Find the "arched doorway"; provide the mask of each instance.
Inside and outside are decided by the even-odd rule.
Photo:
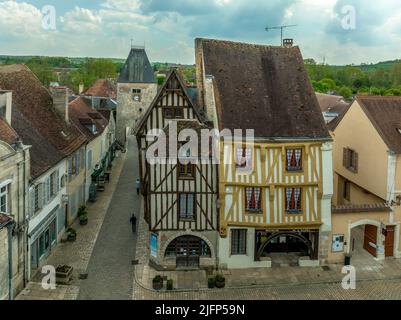
[[[169,243],[165,251],[165,257],[168,258],[176,257],[176,268],[198,268],[200,264],[200,257],[211,257],[211,250],[208,244],[204,240],[200,238],[195,236],[191,236],[187,235],[176,238]]]
[[[377,221],[361,220],[350,225],[350,235],[349,237],[350,241],[348,251],[352,254],[354,263],[360,260],[361,264],[362,263],[373,257],[375,258],[378,257],[379,251],[379,246],[381,242],[381,223]]]
[[[276,263],[280,264],[285,260],[289,265],[294,264],[298,265],[298,259],[303,256],[309,256],[312,260],[316,260],[318,257],[318,232],[310,232],[308,231],[304,232],[284,231],[272,232],[256,231],[256,255],[255,260],[260,261],[262,257],[270,257],[277,260]]]

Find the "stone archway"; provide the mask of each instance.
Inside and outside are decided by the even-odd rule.
[[[383,238],[381,233],[381,229],[382,223],[376,220],[362,219],[349,224],[348,230],[348,234],[349,244],[347,248],[347,252],[348,254],[352,253],[356,258],[360,258],[360,260],[363,260],[365,255],[366,261],[367,261],[368,256],[378,258],[384,258],[384,254],[380,254],[380,250],[382,246]]]
[[[308,239],[302,235],[297,233],[287,231],[289,232],[281,231],[283,232],[278,232],[274,233],[268,237],[266,241],[262,244],[256,254],[256,260],[259,261],[267,245],[273,241],[275,239],[282,236],[290,236],[299,240],[304,243],[307,247],[309,251],[310,255],[312,259],[317,259],[317,252],[313,249],[312,242]]]
[[[168,239],[162,247],[161,246],[160,253],[160,257],[165,257],[165,253],[169,245],[176,239],[185,236],[189,236],[196,237],[204,241],[208,246],[210,250],[212,259],[216,259],[216,252],[214,247],[210,240],[208,238],[201,234],[196,232],[180,232],[168,238]]]

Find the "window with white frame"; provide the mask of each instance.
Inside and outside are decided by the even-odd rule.
[[[9,195],[10,191],[10,184],[9,184],[0,188],[0,212],[5,213],[10,213],[10,199]]]
[[[232,229],[231,232],[231,255],[245,255],[247,254],[246,250],[247,240],[247,230],[245,229]]]

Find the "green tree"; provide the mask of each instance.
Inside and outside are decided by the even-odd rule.
[[[346,99],[348,99],[352,98],[352,94],[353,94],[351,89],[347,87],[344,86],[342,87],[338,90],[338,93]]]

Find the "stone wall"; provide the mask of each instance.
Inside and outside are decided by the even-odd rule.
[[[20,150],[17,152],[10,150],[9,154],[6,155],[2,153],[0,157],[0,182],[5,181],[10,179],[13,182],[9,185],[10,191],[11,207],[8,213],[12,215],[16,223],[16,232],[14,233],[12,246],[13,248],[13,278],[14,296],[20,292],[24,286],[24,277],[27,266],[26,245],[27,234],[26,233],[27,229],[25,217],[26,210],[28,203],[26,197],[28,193],[28,180],[30,176],[30,164],[29,149],[25,148],[24,150]],[[2,246],[4,242],[0,241],[0,246]],[[0,299],[1,297],[1,288],[0,290]],[[7,269],[8,267],[8,259],[7,261]]]
[[[7,232],[7,228],[4,228],[0,229],[0,300],[7,300],[8,298],[8,245]]]
[[[133,129],[138,121],[145,113],[149,108],[157,93],[157,89],[158,85],[155,83],[150,84],[144,83],[139,84],[131,83],[118,83],[117,88],[117,133],[116,137],[119,142],[126,143],[126,127]],[[136,103],[133,99],[132,89],[141,89],[141,101]]]

